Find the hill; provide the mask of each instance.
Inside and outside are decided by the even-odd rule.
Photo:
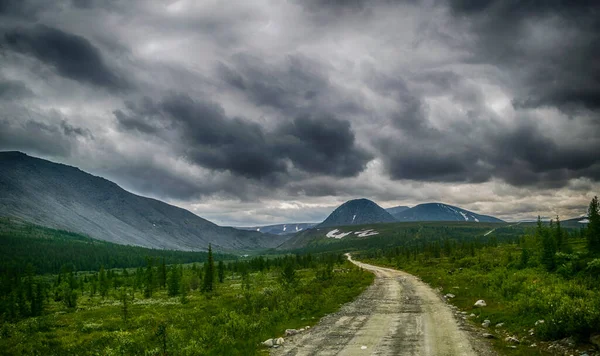
[[[392,222],[396,221],[392,215],[371,200],[362,198],[348,201],[337,208],[320,224],[316,226],[318,227],[345,226]]]
[[[0,273],[16,269],[22,270],[30,263],[36,272],[41,274],[50,273],[59,273],[64,266],[68,266],[77,271],[86,271],[99,270],[101,266],[108,269],[113,268],[138,267],[147,266],[147,258],[152,258],[158,261],[164,260],[166,264],[202,262],[207,260],[207,252],[150,249],[144,247],[121,245],[95,239],[75,233],[43,227],[27,223],[11,218],[0,218]],[[214,258],[220,260],[234,260],[237,256],[218,253],[214,253]]]
[[[281,244],[286,238],[219,226],[188,211],[165,203],[161,201],[136,195],[126,191],[114,183],[103,178],[91,175],[76,168],[28,156],[19,152],[0,152],[0,216],[15,217],[23,221],[39,225],[88,235],[94,238],[115,243],[153,248],[197,251],[206,250],[209,243],[221,250],[248,250],[270,248]]]
[[[251,231],[256,231],[267,234],[284,235],[293,234],[310,228],[316,225],[316,223],[290,223],[286,224],[279,224],[263,226],[245,227],[236,227],[237,229]]]
[[[501,220],[491,216],[477,214],[473,212],[454,206],[441,203],[428,203],[422,204],[395,214],[396,221],[458,221],[481,222],[504,222]]]
[[[410,207],[406,206],[397,206],[395,207],[384,209],[389,213],[395,218],[397,218],[397,214],[398,215],[404,211],[410,209]]]

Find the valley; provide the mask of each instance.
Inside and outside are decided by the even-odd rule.
[[[567,353],[597,355],[600,315],[599,265],[600,235],[597,200],[592,200],[587,218],[513,223],[441,203],[429,203],[385,209],[368,199],[352,199],[337,207],[320,223],[290,223],[239,228],[221,227],[186,210],[159,201],[129,193],[113,183],[70,167],[15,153],[3,153],[0,159],[10,170],[0,171],[0,336],[0,348],[11,355],[48,354],[67,355],[118,354],[139,355],[253,354],[296,355],[393,355],[399,350],[408,355],[557,355]],[[473,304],[482,299],[484,307]]]

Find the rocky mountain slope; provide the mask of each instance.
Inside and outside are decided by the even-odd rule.
[[[348,201],[337,208],[320,224],[316,227],[346,226],[351,225],[358,225],[378,223],[386,223],[396,221],[393,216],[384,209],[372,201],[367,199],[358,199]]]
[[[36,224],[85,234],[95,238],[121,244],[135,245],[153,248],[187,250],[206,250],[209,243],[220,250],[249,250],[275,247],[285,241],[285,237],[260,233],[219,226],[188,211],[157,200],[136,195],[126,191],[114,183],[103,178],[94,176],[73,167],[28,156],[19,152],[0,152],[0,216],[14,217]]]
[[[396,221],[457,221],[480,222],[504,222],[501,220],[491,216],[477,214],[467,210],[457,207],[441,203],[428,203],[422,204],[395,214]]]

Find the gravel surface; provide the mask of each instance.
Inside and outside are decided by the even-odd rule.
[[[354,261],[348,256],[353,263],[374,273],[376,278],[373,284],[355,300],[343,306],[338,312],[326,316],[314,327],[304,332],[286,339],[283,347],[271,350],[271,355],[444,355],[452,356],[496,355],[483,340],[465,328],[464,321],[456,319],[451,309],[435,291],[414,276],[404,272]]]

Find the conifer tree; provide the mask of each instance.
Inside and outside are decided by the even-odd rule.
[[[600,208],[597,195],[595,196],[590,203],[588,210],[588,217],[589,221],[587,229],[587,234],[588,248],[590,252],[595,253],[600,253]]]
[[[552,231],[548,231],[548,229],[542,227],[540,231],[541,235],[541,244],[542,250],[541,261],[542,263],[548,271],[552,271],[556,266],[555,260],[556,248],[556,242],[552,233]]]
[[[211,244],[209,244],[208,254],[208,258],[206,263],[205,263],[203,283],[203,288],[201,289],[205,292],[209,292],[213,291],[214,287],[214,263]]]
[[[175,296],[179,294],[180,290],[180,272],[176,265],[172,265],[174,266],[171,266],[168,280],[168,295],[171,296]]]
[[[163,256],[161,264],[159,268],[158,278],[159,280],[159,285],[161,289],[164,289],[166,285],[167,281],[167,271],[164,257]]]
[[[151,297],[153,292],[154,286],[154,282],[155,276],[154,278],[153,259],[151,258],[147,258],[147,265],[144,278],[145,279],[144,284],[144,297],[149,298]]]
[[[109,282],[107,277],[106,272],[103,266],[101,266],[99,273],[99,279],[98,283],[99,285],[99,291],[102,298],[105,298],[107,295],[109,287]]]
[[[219,261],[218,264],[218,278],[220,283],[223,283],[224,281],[225,273],[225,269],[223,261]]]
[[[556,245],[556,250],[560,252],[561,251],[563,250],[564,244],[564,234],[562,230],[559,218],[557,214],[555,227],[554,234]]]

